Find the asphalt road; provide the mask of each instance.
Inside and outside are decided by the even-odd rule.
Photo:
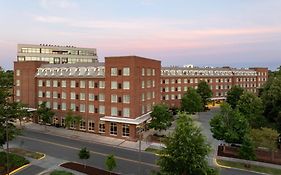
[[[140,174],[149,175],[152,170],[158,170],[158,166],[154,165],[158,157],[153,154],[144,152],[141,153],[141,164],[138,163],[139,153],[133,150],[114,147],[109,146],[96,143],[91,143],[82,141],[72,140],[67,138],[56,136],[46,134],[27,130],[23,131],[23,136],[20,136],[11,142],[14,144],[19,144],[24,140],[23,148],[44,153],[50,156],[65,160],[78,162],[83,163],[78,157],[78,153],[81,148],[86,147],[91,151],[91,157],[87,161],[87,165],[94,166],[100,168],[105,169],[105,164],[104,166],[105,159],[108,154],[114,154],[117,160],[117,165],[116,172],[123,174]],[[139,169],[140,165],[140,173],[138,173]]]
[[[138,174],[147,175],[151,174],[151,170],[158,170],[159,168],[156,164],[157,158],[154,154],[143,152],[141,154],[141,164],[139,164],[138,159],[139,153],[134,150],[117,147],[113,147],[97,143],[89,143],[89,142],[73,140],[71,139],[58,136],[50,135],[44,133],[27,130],[25,130],[22,136],[17,137],[16,139],[12,141],[13,144],[20,145],[24,148],[35,151],[41,152],[53,157],[61,159],[83,163],[78,157],[78,152],[81,148],[86,147],[91,151],[91,155],[90,159],[86,163],[87,165],[94,166],[100,168],[105,169],[104,163],[105,159],[108,154],[114,154],[117,160],[117,167],[115,171],[121,174],[135,175]],[[243,171],[232,169],[220,168],[220,175],[258,175],[260,174]],[[39,173],[40,168],[31,166],[25,170],[16,174],[20,174],[19,175],[23,174],[34,175]],[[206,120],[202,123],[208,123],[208,117],[204,115],[207,118],[199,119],[200,120]],[[25,141],[24,142],[23,146],[21,141]],[[140,167],[140,174],[139,171],[139,165]],[[215,111],[211,111],[212,114]]]

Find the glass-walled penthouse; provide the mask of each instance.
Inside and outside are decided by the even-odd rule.
[[[46,61],[52,64],[78,63],[80,62],[85,63],[91,63],[98,62],[98,60],[97,53],[95,48],[80,48],[72,46],[62,46],[43,44],[38,45],[24,44],[18,44],[17,60],[21,62],[24,61]]]

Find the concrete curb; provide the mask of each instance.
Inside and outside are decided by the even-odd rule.
[[[254,173],[260,174],[263,175],[271,175],[266,173],[261,172],[253,171],[239,168],[227,166],[221,165],[218,163],[217,164],[217,159],[216,158],[212,158],[214,159],[214,163],[219,167],[223,168],[232,169],[243,171]],[[230,159],[229,161],[231,161]]]
[[[16,169],[9,173],[7,173],[10,175],[14,174],[23,169],[31,165],[31,163],[24,165]],[[6,174],[6,175],[7,175],[7,174]]]

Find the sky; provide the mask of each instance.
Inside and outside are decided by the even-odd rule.
[[[99,60],[104,62],[104,56],[136,55],[161,60],[163,66],[180,66],[188,64],[199,66],[219,66],[244,67],[268,67],[274,71],[281,63],[281,0],[0,0],[0,65],[6,69],[13,69],[13,61],[16,61],[17,43],[35,44],[72,45],[72,46],[97,48]]]

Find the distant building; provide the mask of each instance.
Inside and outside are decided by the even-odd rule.
[[[37,106],[43,102],[47,102],[47,106],[56,112],[54,123],[65,124],[65,115],[71,109],[76,114],[81,115],[83,119],[78,128],[83,131],[100,134],[106,136],[135,140],[138,138],[137,129],[140,126],[145,126],[150,117],[150,113],[154,104],[165,103],[171,106],[179,106],[181,98],[188,89],[192,87],[196,89],[200,81],[206,81],[211,87],[213,94],[212,100],[223,100],[232,86],[237,85],[251,92],[256,93],[258,89],[267,81],[268,75],[268,68],[235,69],[230,67],[220,68],[199,68],[190,66],[182,67],[161,67],[161,62],[156,60],[135,56],[123,56],[121,57],[106,57],[104,63],[47,64],[47,62],[35,61],[18,61],[14,63],[14,77],[15,85],[14,92],[16,101],[20,101],[32,108],[37,108]],[[75,126],[73,122],[71,129]]]
[[[26,44],[18,44],[17,59],[19,62],[28,61],[46,61],[52,64],[78,63],[80,62],[85,63],[93,63],[98,61],[97,52],[95,48],[83,48],[71,46],[62,46],[43,44],[38,45]]]

